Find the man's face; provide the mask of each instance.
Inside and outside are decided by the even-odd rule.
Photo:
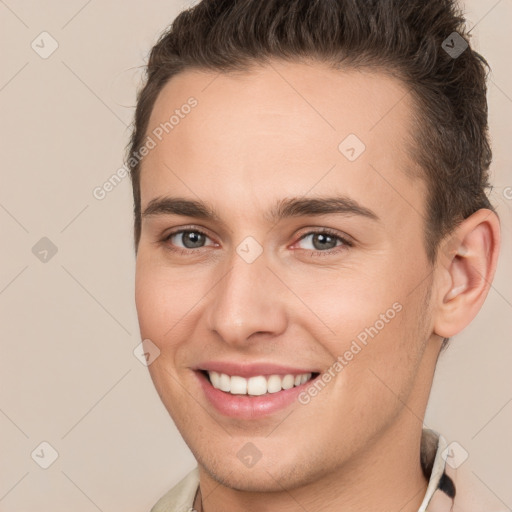
[[[137,255],[136,300],[142,338],[153,341],[161,355],[148,367],[159,395],[201,467],[215,480],[242,490],[279,490],[305,484],[357,461],[368,461],[369,453],[385,455],[386,437],[420,430],[439,344],[427,343],[432,331],[432,316],[428,298],[433,276],[423,247],[426,185],[405,174],[413,166],[404,147],[411,133],[412,101],[401,83],[378,72],[334,71],[319,64],[275,63],[237,75],[187,71],[173,78],[162,91],[154,106],[147,134],[157,143],[143,161],[141,176],[142,231]],[[201,370],[219,364],[231,385],[244,368],[249,376],[260,376],[330,372],[330,383],[320,377],[294,388],[253,397],[215,390]],[[271,213],[291,200],[345,198],[345,208],[317,215],[310,208],[289,210],[287,215],[272,218]],[[204,203],[218,218],[208,218],[156,204],[167,197]],[[181,115],[164,137],[158,127],[168,121],[177,108]],[[282,370],[249,367],[258,364],[283,366]],[[198,100],[193,109],[183,108],[190,96]],[[315,381],[317,393],[308,391]],[[257,390],[262,378],[253,381]]]

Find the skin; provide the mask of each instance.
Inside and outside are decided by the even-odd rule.
[[[219,217],[218,221],[168,214],[144,215],[136,265],[136,299],[141,335],[156,344],[162,353],[149,367],[155,387],[199,465],[203,505],[206,512],[257,511],[416,511],[428,486],[421,472],[419,453],[422,423],[442,339],[463,330],[481,308],[494,274],[499,244],[499,221],[491,211],[480,210],[464,221],[444,243],[434,267],[429,263],[423,241],[426,185],[408,172],[416,167],[405,151],[414,105],[403,83],[376,71],[331,70],[319,62],[272,62],[244,73],[226,74],[188,70],[174,77],[160,93],[151,115],[148,134],[193,95],[199,103],[143,160],[141,176],[142,212],[153,199],[171,195],[209,203]],[[355,337],[398,302],[403,308],[307,406],[296,403],[284,410],[260,419],[238,420],[221,415],[207,401],[191,368],[205,361],[272,362],[303,368],[329,368],[350,346]],[[273,221],[266,217],[276,201],[292,197],[320,197],[344,194],[377,214],[379,220],[347,214],[310,215]],[[330,255],[316,243],[311,232],[329,228],[354,243],[351,247],[339,241]],[[341,141],[351,132],[364,142],[366,150],[352,163],[337,149]],[[164,241],[170,230],[198,229],[207,235],[202,248],[186,248],[181,234]],[[236,253],[236,248],[249,235],[263,247],[263,253],[250,265]],[[236,455],[247,442],[252,442],[263,455],[256,465],[248,469]]]

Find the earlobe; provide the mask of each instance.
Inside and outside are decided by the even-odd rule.
[[[474,318],[483,304],[490,288],[496,269],[500,243],[499,220],[495,213],[487,209],[480,209],[462,222],[450,236],[450,240],[443,245],[450,248],[449,253],[445,251],[438,259],[438,270],[437,275],[439,295],[434,321],[434,332],[443,338],[450,338],[465,328]],[[442,262],[441,257],[449,260]]]

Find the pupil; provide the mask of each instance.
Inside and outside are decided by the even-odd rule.
[[[330,248],[334,248],[336,243],[336,241],[333,236],[322,234],[315,234],[313,238],[313,245],[314,245],[316,249],[325,249],[326,247],[325,242],[329,243],[330,240],[331,244],[334,240],[334,245],[331,246],[333,247],[327,247]],[[316,245],[315,241],[320,240],[320,245]]]
[[[183,234],[183,240],[185,247],[190,248],[201,247],[201,244],[203,240],[203,235],[197,232],[189,231]]]

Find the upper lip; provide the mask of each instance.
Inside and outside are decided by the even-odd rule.
[[[309,373],[320,373],[316,369],[300,368],[270,363],[256,363],[248,364],[225,361],[210,361],[198,365],[194,370],[214,371],[232,376],[238,376],[248,378],[256,376],[283,375],[291,374],[292,375],[297,375]]]

